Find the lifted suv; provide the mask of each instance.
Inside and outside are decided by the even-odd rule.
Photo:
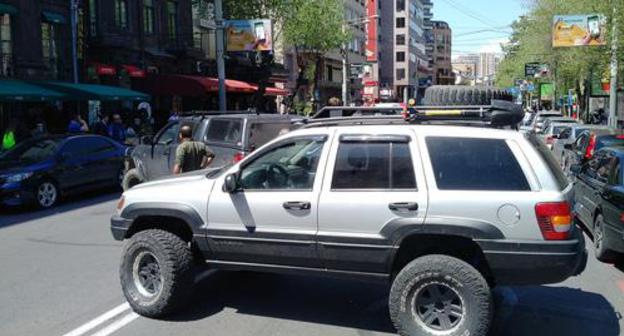
[[[547,149],[533,136],[515,131],[475,127],[426,124],[415,110],[406,123],[400,116],[337,118],[312,123],[275,140],[233,166],[140,185],[123,194],[112,222],[112,233],[117,240],[126,240],[120,270],[123,292],[135,311],[145,316],[160,317],[182,307],[192,290],[194,265],[205,263],[215,269],[260,271],[343,276],[385,281],[390,284],[389,314],[401,335],[487,335],[494,309],[490,289],[494,286],[556,283],[583,271],[587,260],[583,235],[574,227],[568,200],[572,188]],[[424,113],[439,117],[445,112],[437,110]],[[452,115],[468,113],[451,110]]]
[[[171,175],[175,159],[175,151],[178,145],[178,135],[181,125],[191,125],[194,130],[193,134],[194,140],[207,143],[216,155],[211,167],[221,167],[238,161],[252,151],[278,136],[282,131],[286,131],[292,128],[293,121],[291,117],[277,114],[257,114],[253,112],[233,112],[225,113],[211,112],[196,112],[183,116],[178,120],[169,123],[159,131],[153,139],[143,139],[142,144],[134,148],[127,163],[127,169],[123,182],[123,189],[127,190],[140,183]]]

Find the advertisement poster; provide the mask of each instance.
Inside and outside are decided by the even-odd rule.
[[[554,16],[553,28],[553,47],[595,46],[601,46],[606,45],[606,16],[596,14],[593,15]]]
[[[549,69],[549,65],[548,64],[538,63],[528,63],[526,64],[525,65],[525,77],[535,77],[536,75],[540,76],[544,76],[548,75],[550,71]]]
[[[225,22],[227,52],[272,51],[273,46],[272,35],[272,25],[270,20],[230,20]]]
[[[377,19],[373,18],[377,15],[378,7],[378,0],[367,0],[366,11],[367,9],[367,17],[371,18],[367,24],[366,56],[368,62],[378,62],[378,23]]]
[[[540,96],[541,100],[547,100],[552,101],[554,98],[554,85],[551,83],[544,83],[540,85]]]

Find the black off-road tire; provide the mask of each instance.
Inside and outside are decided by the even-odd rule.
[[[464,86],[433,86],[426,89],[423,103],[424,105],[433,106],[463,106],[486,105],[491,105],[492,100],[512,101],[513,97],[504,90],[492,87]]]
[[[467,263],[456,258],[444,255],[428,255],[416,259],[408,264],[401,270],[392,283],[389,299],[389,309],[391,319],[399,334],[405,336],[426,336],[430,335],[459,336],[467,335],[476,336],[486,336],[490,327],[493,311],[493,304],[492,295],[488,283],[476,269]],[[416,307],[422,298],[423,292],[432,285],[452,289],[456,295],[455,305],[461,302],[463,315],[454,321],[455,325],[447,330],[436,330],[427,326],[419,315],[424,312]],[[442,321],[435,318],[432,323],[438,320],[441,325]]]
[[[594,222],[593,231],[594,245],[594,252],[597,259],[602,262],[610,263],[616,261],[616,256],[615,252],[611,251],[605,244],[604,218],[600,213],[596,218]]]
[[[187,302],[193,289],[194,277],[193,256],[189,244],[176,235],[166,231],[154,229],[136,233],[124,246],[120,269],[120,279],[123,292],[128,302],[135,312],[143,316],[157,318],[174,312]],[[145,287],[137,283],[138,278],[135,274],[134,268],[139,264],[141,256],[152,255],[157,262],[162,281],[159,290],[151,296],[145,295]]]
[[[143,181],[141,177],[136,168],[135,168],[128,170],[125,174],[122,183],[122,187],[124,191],[128,190],[134,186],[144,182]]]

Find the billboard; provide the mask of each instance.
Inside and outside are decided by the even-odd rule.
[[[601,46],[606,45],[606,18],[604,15],[594,14],[591,15],[554,16],[554,20],[552,36],[553,40],[553,47],[595,46]]]
[[[368,22],[366,25],[366,31],[367,35],[366,44],[366,56],[368,62],[378,62],[378,22],[376,18],[378,9],[378,0],[367,0],[366,8],[367,12]]]
[[[537,75],[541,76],[545,76],[549,74],[550,70],[549,71],[549,66],[548,64],[538,63],[528,63],[526,64],[525,65],[525,77],[534,77]]]
[[[540,96],[541,100],[545,100],[552,101],[554,98],[554,84],[550,83],[542,83],[540,86]]]
[[[273,46],[272,33],[272,25],[270,20],[229,20],[225,22],[226,48],[228,52],[263,51],[272,51]]]

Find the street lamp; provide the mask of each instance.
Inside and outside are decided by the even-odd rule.
[[[348,100],[348,69],[349,65],[348,56],[348,47],[346,43],[343,43],[341,54],[342,58],[342,99],[343,105],[347,106],[349,104]],[[377,19],[380,15],[372,15],[344,21],[342,27],[342,31],[345,36],[347,32],[347,28],[369,23],[371,19]]]

